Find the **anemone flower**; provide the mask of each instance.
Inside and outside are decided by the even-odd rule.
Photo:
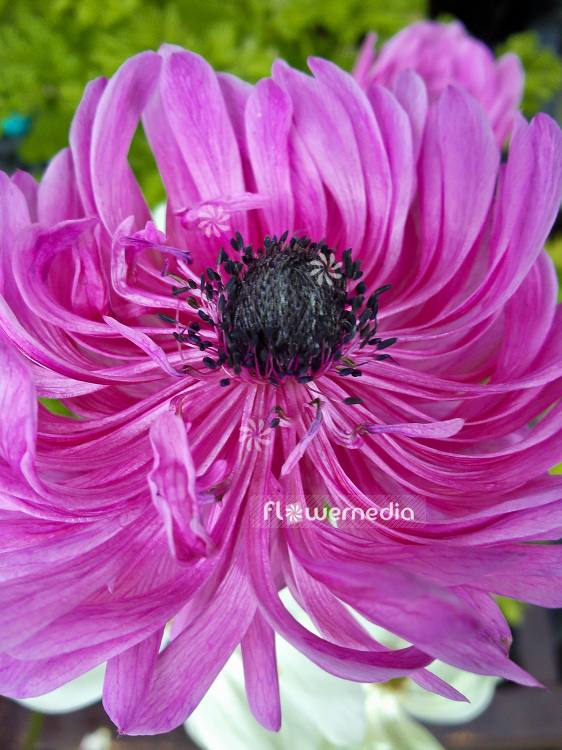
[[[469,35],[462,24],[457,21],[447,24],[430,21],[422,21],[405,29],[386,43],[376,55],[374,51],[376,36],[372,34],[367,35],[355,67],[354,74],[359,83],[365,88],[374,83],[389,87],[393,86],[399,73],[407,69],[415,70],[424,80],[430,100],[436,100],[449,85],[462,88],[473,96],[487,113],[499,145],[503,144],[511,129],[523,92],[524,73],[518,57],[509,53],[496,60],[487,45]]]
[[[1,175],[0,517],[0,692],[18,698],[42,695],[107,661],[103,693],[105,708],[123,734],[163,733],[186,720],[240,643],[250,710],[267,729],[278,729],[281,717],[274,637],[276,633],[337,678],[374,683],[407,676],[430,691],[461,700],[461,694],[425,668],[435,659],[475,673],[538,684],[508,658],[510,631],[491,595],[500,594],[552,607],[562,604],[561,547],[523,543],[558,538],[562,522],[561,479],[547,470],[562,459],[562,363],[554,268],[542,248],[561,200],[560,129],[546,116],[516,120],[504,165],[485,112],[465,91],[451,87],[430,104],[423,81],[411,70],[399,74],[392,90],[374,85],[363,91],[354,78],[325,60],[310,59],[311,77],[276,61],[272,76],[254,86],[215,72],[202,58],[177,46],[131,57],[111,79],[89,83],[70,130],[70,145],[52,160],[39,187],[28,174]],[[127,161],[128,148],[141,117],[167,192],[167,230],[158,231]],[[412,644],[398,649],[386,647],[364,629],[355,612]],[[318,635],[295,621],[278,596],[286,586],[314,623]],[[71,415],[52,414],[36,397],[59,398]],[[161,650],[164,628],[171,621],[169,643]]]

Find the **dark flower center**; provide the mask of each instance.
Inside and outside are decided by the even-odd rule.
[[[245,272],[236,277],[225,306],[222,323],[227,351],[235,364],[250,366],[263,375],[271,374],[304,376],[319,370],[334,354],[341,345],[345,334],[346,278],[325,245],[319,245],[304,238],[294,238],[286,245],[275,239],[264,244],[264,250],[250,258],[246,252],[243,260],[248,263]]]
[[[397,342],[395,337],[384,339],[377,336],[379,296],[391,288],[388,284],[378,288],[365,299],[366,283],[361,280],[349,293],[348,282],[357,282],[362,275],[359,260],[353,262],[351,248],[343,251],[340,263],[335,261],[334,254],[323,241],[315,244],[305,237],[294,236],[287,242],[287,232],[279,238],[266,236],[263,247],[254,252],[251,245],[246,247],[239,232],[230,242],[240,260],[232,259],[221,246],[216,271],[209,267],[201,276],[200,285],[193,279],[184,279],[168,271],[165,264],[162,274],[182,283],[180,287],[172,286],[172,294],[180,299],[186,292],[185,303],[197,311],[200,320],[185,326],[168,314],[156,313],[161,320],[176,327],[173,336],[179,344],[198,348],[203,353],[202,364],[211,370],[230,369],[239,376],[244,368],[250,375],[266,378],[275,387],[288,377],[294,377],[300,383],[309,382],[326,368],[334,366],[341,376],[361,377],[361,365],[372,357],[377,361],[393,359],[388,353],[377,353]],[[348,355],[366,349],[363,363],[358,363]],[[213,341],[204,339],[206,329],[218,331],[219,337]],[[185,363],[183,370],[200,377],[202,372]],[[228,386],[232,380],[228,377],[220,379],[221,386]],[[199,299],[190,295],[199,287]]]

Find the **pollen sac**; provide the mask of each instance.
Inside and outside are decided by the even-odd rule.
[[[274,372],[281,376],[289,375],[303,377],[319,370],[339,348],[345,335],[344,312],[346,305],[346,275],[340,271],[326,245],[316,244],[305,238],[293,238],[286,244],[284,235],[281,240],[265,238],[264,249],[253,255],[250,250],[244,248],[245,271],[235,278],[224,307],[222,324],[229,361],[236,367],[245,366],[262,375],[270,375]]]

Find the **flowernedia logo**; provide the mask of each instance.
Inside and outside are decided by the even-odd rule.
[[[230,229],[230,214],[220,206],[209,205],[199,210],[199,219],[198,228],[203,231],[208,238],[213,233],[217,238],[222,233]]]
[[[288,523],[293,524],[302,521],[303,512],[297,503],[286,506],[285,513]],[[276,514],[278,518],[279,516],[278,512],[280,508],[276,507]],[[269,501],[266,505],[274,504],[273,501]],[[269,513],[265,509],[265,514]],[[278,500],[276,504],[278,506]]]
[[[326,259],[323,254],[321,257],[311,261],[309,265],[314,268],[310,272],[311,276],[316,277],[316,282],[321,286],[324,282],[329,286],[333,285],[333,280],[339,280],[342,276],[342,272],[339,263],[334,260],[336,259],[332,256]]]
[[[287,419],[280,407],[275,406],[265,420],[261,419],[257,422],[250,418],[246,425],[240,426],[240,439],[245,449],[249,451],[253,450],[261,451],[262,447],[268,444],[276,429],[286,427],[288,423]]]
[[[247,425],[240,427],[240,439],[247,451],[254,449],[259,452],[263,446],[267,444],[271,438],[272,428],[265,426],[264,420],[261,418],[257,424],[254,420],[250,418]]]
[[[320,522],[328,523],[339,528],[351,528],[359,524],[382,525],[401,527],[426,523],[426,498],[412,495],[398,496],[378,495],[367,497],[367,508],[364,496],[361,502],[351,502],[343,508],[324,496],[308,496],[304,498],[287,497],[277,498],[264,498],[262,515],[255,519],[255,525],[284,526],[294,526]]]

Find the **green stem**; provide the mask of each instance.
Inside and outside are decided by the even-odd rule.
[[[42,728],[44,716],[40,712],[32,711],[29,719],[26,739],[23,746],[23,750],[35,750],[36,744],[40,736]]]

